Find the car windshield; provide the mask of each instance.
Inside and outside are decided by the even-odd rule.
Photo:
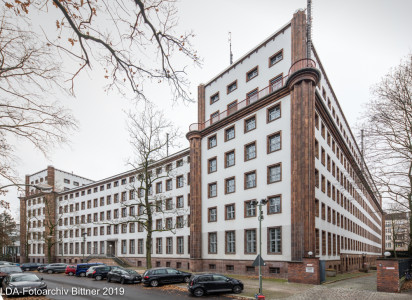
[[[26,274],[19,276],[15,276],[11,277],[11,282],[31,281],[40,281],[40,280],[36,275],[32,274]]]
[[[137,272],[133,270],[125,270],[127,273],[132,274],[137,274]]]
[[[6,267],[0,268],[0,272],[8,273],[15,272],[22,272],[21,268],[16,266],[8,266],[10,267]]]

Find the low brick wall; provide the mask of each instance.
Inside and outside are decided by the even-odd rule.
[[[304,258],[302,262],[288,262],[288,282],[311,284],[320,285],[320,269],[319,258]]]
[[[382,292],[389,292],[396,293],[400,292],[399,264],[397,259],[377,259],[377,291]]]

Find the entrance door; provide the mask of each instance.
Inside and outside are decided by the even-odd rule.
[[[114,241],[107,241],[107,256],[112,257],[116,255],[116,242]]]
[[[320,265],[319,263],[320,273],[320,281],[321,283],[326,281],[326,264],[325,260],[321,260],[319,261]]]

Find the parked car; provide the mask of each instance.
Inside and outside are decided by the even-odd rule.
[[[106,279],[107,278],[107,274],[112,270],[117,269],[125,269],[119,266],[96,266],[90,277],[95,279],[98,280]]]
[[[98,266],[98,265],[102,266],[106,265],[102,263],[82,263],[84,264],[79,264],[76,266],[76,270],[75,274],[76,276],[85,277],[88,269],[93,266]]]
[[[67,266],[67,264],[63,263],[53,263],[55,264],[50,264],[44,267],[43,272],[51,274],[54,273],[64,273]]]
[[[39,263],[25,263],[21,265],[21,268],[25,271],[30,271],[37,270],[40,265]]]
[[[71,276],[73,276],[76,272],[76,265],[67,265],[65,270],[65,274]]]
[[[189,283],[188,289],[191,294],[198,297],[202,296],[206,294],[220,292],[226,292],[241,293],[244,287],[243,283],[239,280],[218,274],[200,274],[198,275],[193,275]]]
[[[89,277],[89,279],[96,268],[101,267],[101,265],[96,265],[98,266],[92,266],[87,269],[86,273],[86,277]]]
[[[7,261],[0,261],[0,265],[12,265],[12,263]]]
[[[184,282],[188,283],[190,281],[191,273],[181,271],[171,268],[154,268],[146,271],[143,275],[143,282],[145,285],[149,285],[153,287],[156,287],[161,284],[170,283]]]
[[[0,284],[6,276],[10,274],[17,273],[23,273],[23,271],[20,267],[11,265],[0,265]]]
[[[4,293],[8,296],[17,296],[22,295],[26,292],[38,290],[42,290],[47,289],[47,286],[43,279],[34,274],[26,273],[14,273],[16,274],[11,274],[6,277],[5,278],[2,283],[2,289]]]
[[[40,264],[37,269],[38,272],[43,273],[44,272],[44,268],[49,264]]]
[[[142,280],[142,276],[135,271],[133,270],[127,269],[113,268],[107,275],[107,281],[109,282],[113,281],[117,281],[121,283],[121,284],[128,283],[140,283]]]

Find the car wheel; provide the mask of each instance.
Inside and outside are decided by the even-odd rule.
[[[102,280],[102,276],[100,275],[98,275],[94,278],[99,281]]]
[[[107,278],[107,282],[111,282],[111,280],[109,276]]]
[[[151,281],[150,282],[150,286],[155,287],[157,287],[159,284],[158,280],[153,280]]]
[[[242,290],[240,286],[239,285],[235,285],[232,290],[234,290],[232,291],[236,294],[241,293]]]
[[[87,275],[84,273],[80,273],[79,276],[81,277],[85,277]]]
[[[73,272],[69,272],[68,274],[69,276],[73,276],[75,274]]]
[[[196,288],[193,293],[194,296],[199,297],[203,296],[204,294],[204,290],[201,288]]]
[[[51,274],[53,273],[53,270],[48,270],[48,273]]]
[[[121,277],[120,284],[125,284],[125,280],[126,279],[122,278]]]
[[[42,269],[37,271],[41,272],[39,273],[43,273],[45,271]]]
[[[186,278],[185,276],[183,280],[185,283],[189,283],[190,281],[190,277],[186,276]]]

